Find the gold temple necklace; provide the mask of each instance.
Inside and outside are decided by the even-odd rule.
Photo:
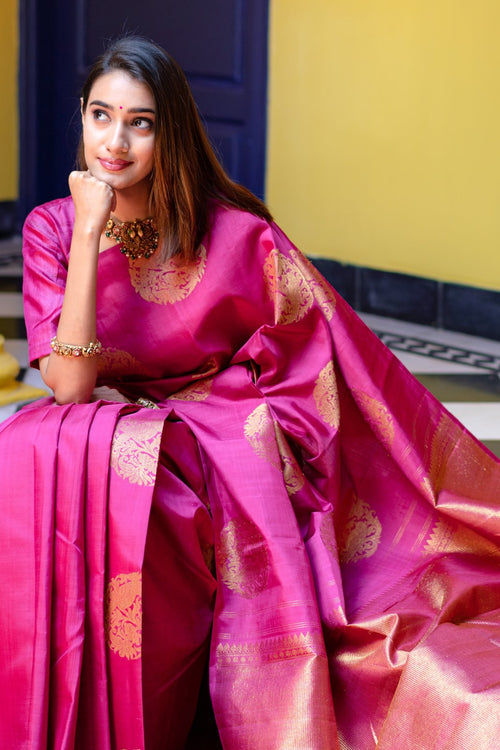
[[[120,221],[115,218],[110,217],[106,224],[104,233],[107,238],[116,240],[120,247],[121,253],[130,259],[148,258],[154,253],[158,246],[159,240],[159,234],[152,218],[148,218],[141,220],[137,219],[133,221],[125,222]]]

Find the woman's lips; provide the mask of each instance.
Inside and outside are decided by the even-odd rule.
[[[125,160],[117,159],[107,159],[99,158],[98,160],[103,167],[109,171],[120,171],[128,166],[133,163]]]

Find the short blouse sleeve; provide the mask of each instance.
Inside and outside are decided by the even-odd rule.
[[[36,365],[38,359],[51,353],[50,340],[55,336],[62,306],[67,274],[68,258],[74,220],[74,210],[71,198],[66,198],[37,207],[27,216],[23,230],[23,259],[24,263],[23,284],[24,311],[29,349],[29,361]]]

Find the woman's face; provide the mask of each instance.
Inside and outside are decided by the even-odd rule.
[[[102,75],[95,81],[90,92],[86,108],[82,113],[84,150],[87,167],[93,176],[106,182],[116,191],[137,191],[141,194],[149,194],[150,183],[149,178],[152,170],[155,138],[155,122],[156,110],[154,98],[149,88],[143,83],[134,79],[124,72],[117,70]]]

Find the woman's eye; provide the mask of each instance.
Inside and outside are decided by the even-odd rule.
[[[153,127],[153,121],[147,118],[136,118],[133,122],[134,126],[140,129],[152,129]]]
[[[107,119],[107,113],[106,113],[102,110],[97,109],[92,112],[94,120],[99,121],[103,121]]]

